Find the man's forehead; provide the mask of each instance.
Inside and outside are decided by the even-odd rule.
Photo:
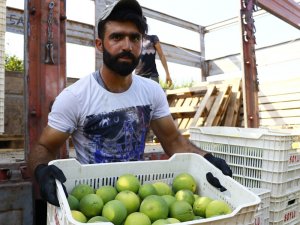
[[[126,34],[124,33],[131,34],[138,34],[142,35],[140,31],[138,29],[134,23],[127,21],[123,22],[115,21],[110,21],[106,23],[106,29],[105,27],[106,33],[106,34],[111,33],[121,33]]]

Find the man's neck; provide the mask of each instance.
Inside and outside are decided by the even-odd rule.
[[[132,83],[132,74],[131,74],[127,76],[122,76],[118,74],[104,66],[99,70],[99,74],[100,78],[102,81],[106,90],[113,93],[121,93],[127,91],[130,87]]]

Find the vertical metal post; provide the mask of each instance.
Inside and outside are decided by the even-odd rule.
[[[240,21],[241,31],[242,45],[241,58],[242,62],[243,84],[243,97],[244,117],[244,121],[245,127],[255,128],[259,127],[259,122],[258,99],[258,84],[256,63],[255,50],[255,42],[256,44],[254,33],[255,33],[254,20],[253,21],[254,0],[241,0]]]
[[[207,81],[208,73],[208,66],[206,61],[205,60],[205,31],[204,27],[200,28],[199,26],[200,43],[200,50],[201,56],[200,60],[201,70],[201,80],[203,81]]]
[[[94,1],[95,3],[95,38],[97,38],[98,37],[97,28],[99,16],[106,7],[106,2],[108,1],[100,0],[96,0]],[[102,60],[103,56],[101,52],[96,48],[95,49],[95,64],[96,70],[100,69],[102,65]]]
[[[25,157],[26,161],[29,152],[35,145],[43,129],[46,125],[51,105],[55,98],[66,85],[66,5],[65,0],[47,0],[43,1],[37,0],[26,0],[25,3],[25,42],[24,54],[25,70],[25,95],[24,93],[25,101]],[[60,158],[66,158],[68,155],[65,150],[61,150]]]
[[[24,8],[25,10],[25,29],[24,36],[25,40],[24,55],[25,72],[24,81],[24,96],[25,108],[24,112],[25,124],[25,160],[27,161],[29,152],[36,144],[42,131],[46,125],[48,120],[48,114],[51,109],[52,104],[55,98],[63,89],[66,85],[66,0],[26,0]],[[46,225],[47,212],[45,202],[41,201],[38,186],[33,180],[34,194],[34,215],[36,224]],[[56,158],[68,158],[68,152],[65,146],[60,149],[60,153]]]
[[[0,133],[2,134],[4,131],[4,113],[5,89],[4,85],[5,83],[5,42],[6,22],[6,1],[1,1],[0,4],[0,82],[1,80],[0,89]]]

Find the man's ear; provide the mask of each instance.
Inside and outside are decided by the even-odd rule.
[[[97,49],[101,52],[103,52],[103,46],[102,39],[96,38],[95,41],[95,45]]]

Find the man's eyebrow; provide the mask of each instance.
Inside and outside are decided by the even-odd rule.
[[[125,36],[142,36],[142,34],[138,32],[114,32],[109,35],[111,37],[118,35]]]

